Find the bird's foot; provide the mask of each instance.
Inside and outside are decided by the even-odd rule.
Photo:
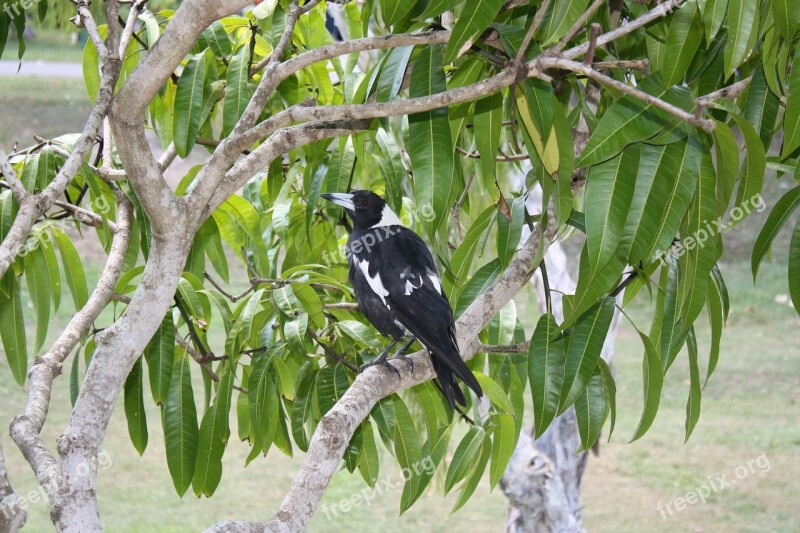
[[[379,365],[390,369],[397,374],[399,380],[401,376],[399,370],[392,365],[387,359],[385,354],[383,354],[374,360],[370,362],[364,364],[359,367],[359,372],[362,372],[371,367]]]

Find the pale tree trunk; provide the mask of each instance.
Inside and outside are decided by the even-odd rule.
[[[501,487],[509,502],[509,509],[504,531],[510,533],[578,532],[583,531],[581,520],[580,486],[588,458],[588,452],[575,453],[581,447],[574,407],[570,407],[565,413],[557,417],[541,437],[535,441],[530,432],[523,432],[501,481]],[[557,240],[550,247],[546,256],[546,269],[550,288],[557,290],[551,292],[551,309],[557,321],[564,320],[561,293],[574,294],[576,283],[570,274],[567,257],[562,246]],[[601,355],[607,362],[611,362],[620,316],[619,312],[615,312]],[[534,280],[540,311],[546,312],[546,301],[541,271],[537,270]]]

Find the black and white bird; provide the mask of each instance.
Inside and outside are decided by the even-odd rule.
[[[444,292],[430,251],[419,236],[405,226],[381,197],[370,191],[360,190],[350,193],[332,193],[320,195],[345,209],[354,224],[346,248],[350,268],[349,275],[359,309],[380,333],[393,340],[376,360],[366,366],[385,363],[388,354],[406,335],[411,337],[393,356],[405,360],[404,353],[417,338],[428,350],[443,392],[451,408],[457,403],[466,407],[466,400],[455,379],[460,378],[480,397],[483,393],[476,379],[461,357],[455,337],[455,325],[451,308]]]

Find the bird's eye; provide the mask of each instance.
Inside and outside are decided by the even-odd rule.
[[[359,200],[359,205],[363,206],[365,207],[369,205],[369,203],[368,199],[364,198]]]

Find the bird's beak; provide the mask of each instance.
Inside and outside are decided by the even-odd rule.
[[[355,209],[353,201],[353,195],[348,193],[327,193],[319,195],[323,198],[333,203],[342,207],[348,211],[353,212]]]

